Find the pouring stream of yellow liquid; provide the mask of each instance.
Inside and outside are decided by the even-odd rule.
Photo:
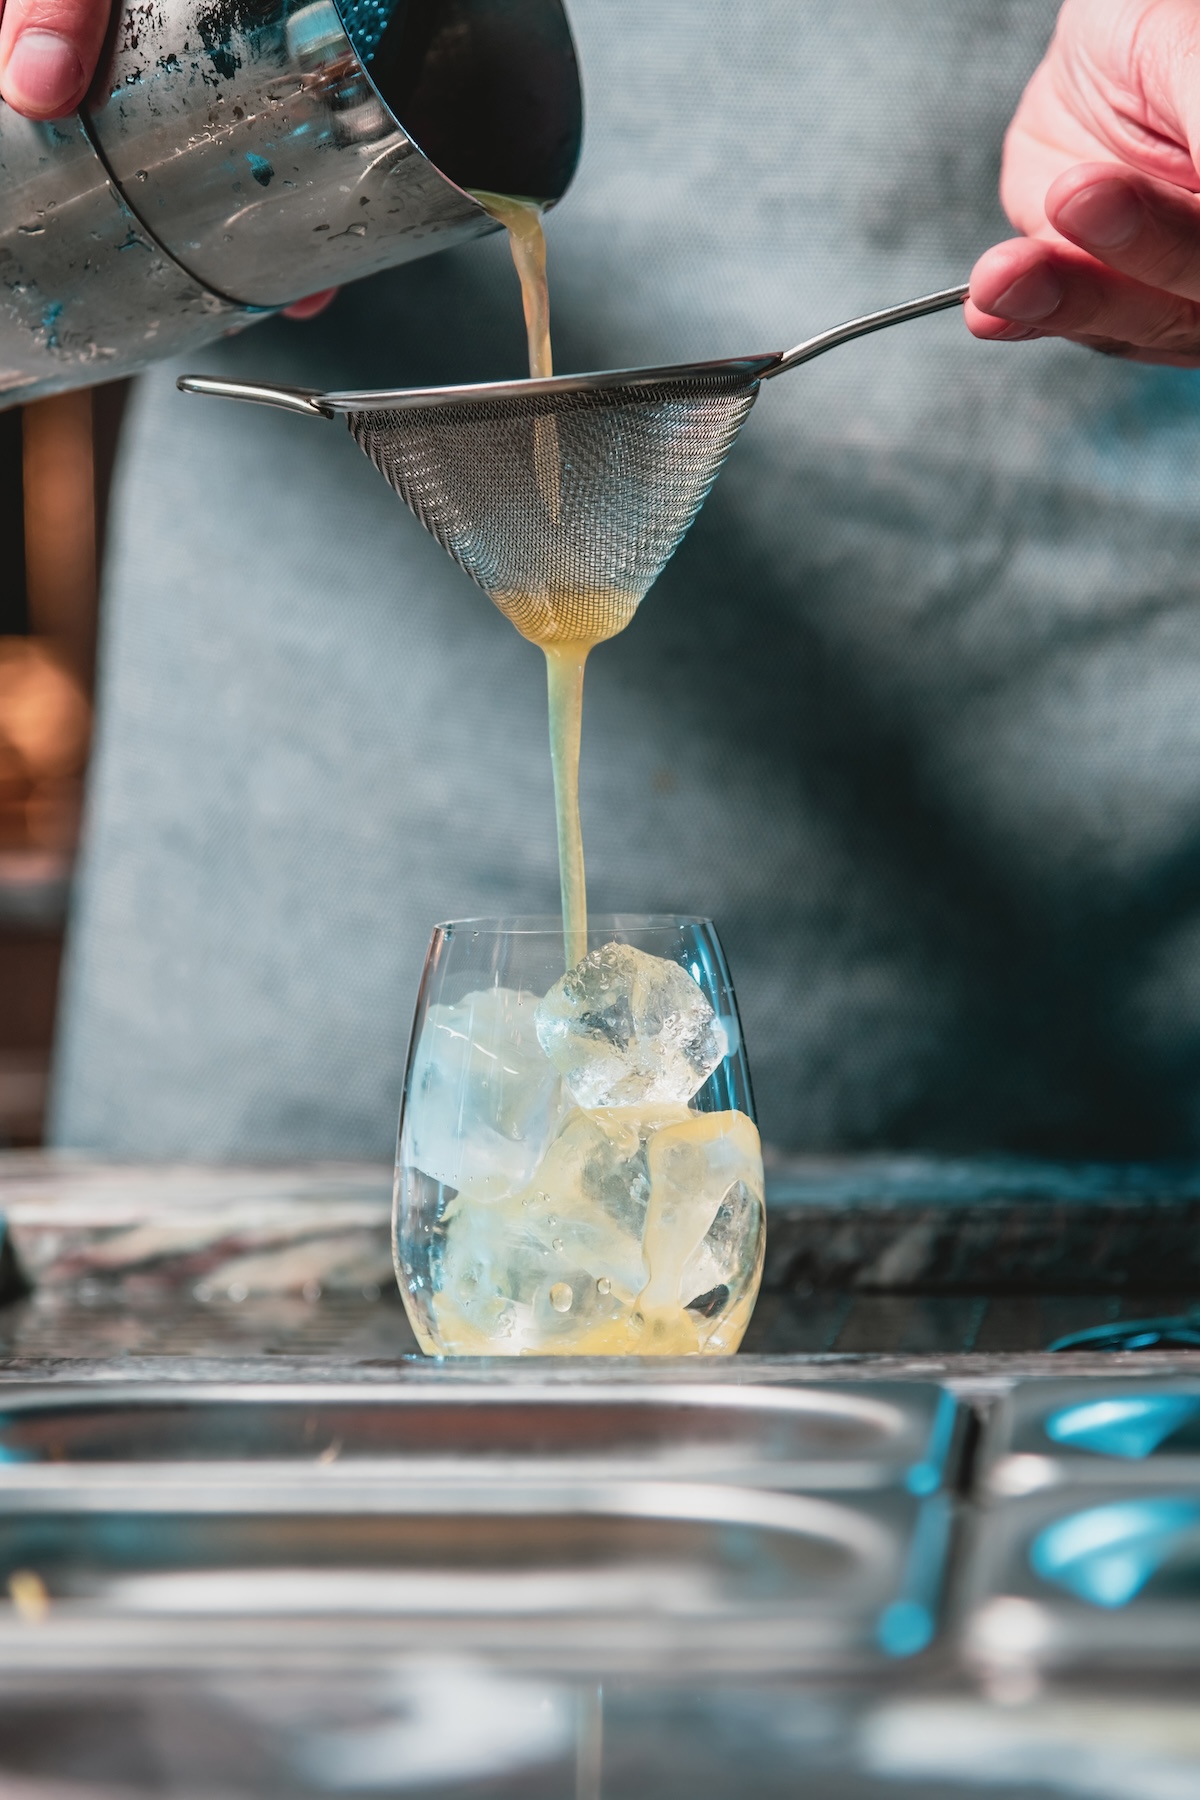
[[[546,260],[546,244],[542,221],[542,208],[535,202],[482,191],[474,191],[473,197],[506,228],[513,260],[519,278],[528,339],[529,368],[532,379],[549,378],[553,373]]]
[[[544,651],[547,663],[550,741],[554,786],[566,965],[571,968],[587,954],[587,900],[578,790],[584,666],[591,648],[628,625],[640,596],[613,595],[501,596],[498,602],[519,631]],[[520,283],[527,332],[530,376],[536,379],[553,375],[545,243],[541,207],[534,202],[478,191],[473,197],[505,226]],[[556,420],[549,416],[534,423],[534,465],[542,500],[553,522],[557,523],[561,496],[561,457]]]

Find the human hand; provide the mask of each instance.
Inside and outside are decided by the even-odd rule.
[[[111,0],[4,0],[0,31],[0,95],[14,109],[37,121],[66,116],[81,103],[94,75],[108,22]]]
[[[1052,46],[1027,88],[1005,141],[1000,199],[1022,237],[986,251],[972,273],[966,321],[976,336],[1001,342],[1057,335],[1137,361],[1200,367],[1200,9],[1193,0],[1064,0]]]

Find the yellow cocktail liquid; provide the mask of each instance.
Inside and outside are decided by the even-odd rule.
[[[571,1115],[528,1185],[498,1201],[481,1202],[461,1193],[445,1207],[442,1287],[431,1296],[436,1339],[413,1317],[423,1348],[436,1354],[678,1355],[729,1354],[737,1350],[753,1310],[763,1257],[761,1150],[756,1125],[741,1111],[695,1113],[684,1104],[650,1103]],[[734,1194],[741,1229],[709,1236]],[[598,1185],[592,1177],[606,1149],[613,1153],[609,1179]],[[624,1180],[639,1164],[644,1172],[626,1187],[621,1172],[624,1157]],[[689,1306],[699,1295],[712,1296],[712,1305]],[[641,1217],[636,1195],[644,1184]]]

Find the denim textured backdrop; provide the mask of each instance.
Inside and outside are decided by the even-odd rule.
[[[582,796],[594,907],[707,913],[718,921],[738,984],[766,1141],[787,1148],[898,1145],[1116,1155],[1195,1151],[1200,1139],[1200,375],[1123,365],[1064,345],[979,346],[952,314],[870,339],[767,387],[700,521],[626,635],[596,652],[588,675]],[[413,998],[431,923],[445,917],[555,908],[556,879],[542,662],[420,530],[339,427],[179,397],[166,367],[140,381],[120,462],[106,591],[100,725],[63,1009],[53,1131],[59,1143],[135,1155],[390,1154]],[[855,312],[965,278],[977,251],[1007,231],[994,194],[1002,130],[1053,26],[1050,0],[662,0],[572,0],[589,108],[583,167],[549,229],[558,366],[587,368],[774,349]],[[192,361],[213,371],[339,387],[485,378],[521,369],[519,302],[504,243],[491,240],[348,289],[316,324],[269,323]]]

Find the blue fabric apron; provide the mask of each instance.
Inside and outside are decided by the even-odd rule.
[[[1195,1150],[1200,1122],[1200,375],[1123,365],[1065,345],[981,346],[949,314],[873,338],[767,387],[700,521],[625,636],[595,652],[587,682],[582,800],[594,908],[699,912],[718,920],[737,980],[766,1141],[788,1149],[888,1145],[1130,1155]],[[183,398],[165,367],[139,383],[119,471],[106,589],[100,730],[67,976],[54,1114],[56,1141],[125,1155],[389,1155],[415,988],[431,923],[443,917],[556,909],[556,869],[542,661],[417,526],[339,426]],[[598,367],[775,349],[853,313],[964,278],[977,252],[1007,231],[994,196],[1001,134],[1054,23],[1050,0],[664,0],[573,0],[589,115],[578,184],[549,223],[558,367]],[[504,243],[494,239],[351,288],[318,323],[273,322],[192,360],[209,370],[341,387],[494,377],[521,370],[520,306]]]

